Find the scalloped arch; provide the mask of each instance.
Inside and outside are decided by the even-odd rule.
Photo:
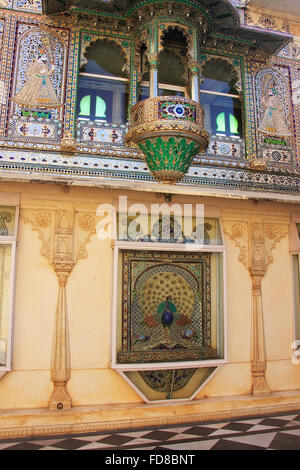
[[[162,46],[162,41],[164,34],[168,33],[168,31],[178,29],[183,35],[186,38],[188,54],[193,58],[195,57],[194,43],[194,39],[193,36],[194,32],[193,30],[190,34],[188,27],[179,21],[178,22],[173,21],[169,23],[166,23],[165,28],[161,29],[161,33],[159,36],[158,53],[160,53],[164,48],[163,44]]]
[[[122,44],[122,40],[118,40],[117,38],[113,38],[108,36],[98,36],[96,37],[90,39],[92,40],[85,42],[85,43],[81,50],[81,56],[80,67],[87,64],[87,61],[86,54],[89,48],[98,42],[101,43],[99,42],[105,41],[114,43],[118,48],[124,57],[125,59],[125,65],[130,63],[130,48],[128,47],[125,48]],[[127,75],[129,72],[129,66],[125,68]]]
[[[237,91],[241,94],[243,90],[242,89],[241,71],[239,66],[236,66],[233,61],[230,58],[222,56],[209,56],[205,61],[201,63],[199,69],[201,78],[202,77],[203,77],[202,73],[206,65],[213,61],[218,61],[226,63],[230,65],[232,69],[233,73],[231,77],[236,78],[235,83],[235,87]]]

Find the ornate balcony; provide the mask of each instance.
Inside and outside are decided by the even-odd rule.
[[[129,130],[126,136],[126,143],[136,145],[142,152],[149,169],[155,178],[164,183],[176,183],[186,174],[194,156],[205,151],[209,142],[209,135],[204,128],[204,115],[202,107],[196,102],[182,97],[172,96],[161,96],[150,98],[139,102],[131,108]]]

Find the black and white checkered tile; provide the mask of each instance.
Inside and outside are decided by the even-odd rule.
[[[35,437],[24,439],[0,440],[0,450],[141,450],[165,450],[172,451],[199,450],[300,450],[300,411],[288,414],[256,418],[244,418],[227,421],[217,422],[198,423],[190,425],[172,426],[148,429],[142,429],[101,433],[46,437]]]

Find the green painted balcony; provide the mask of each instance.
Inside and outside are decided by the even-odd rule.
[[[140,101],[131,108],[129,130],[126,136],[126,145],[135,145],[140,149],[152,175],[160,182],[171,184],[177,183],[188,171],[194,156],[205,152],[209,142],[209,135],[204,128],[204,115],[202,107],[195,101],[181,97],[173,96],[160,96]]]

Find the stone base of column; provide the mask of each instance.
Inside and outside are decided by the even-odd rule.
[[[252,388],[251,393],[254,395],[261,395],[270,393],[270,390],[268,386],[264,375],[253,375],[252,378]]]
[[[49,405],[49,409],[53,409],[62,410],[69,409],[72,407],[70,395],[69,395],[66,384],[56,383],[54,383],[54,389],[50,398]]]

